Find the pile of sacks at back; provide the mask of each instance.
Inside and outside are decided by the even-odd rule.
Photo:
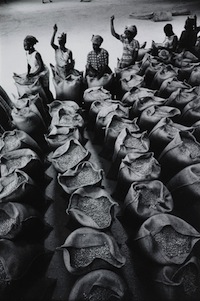
[[[40,269],[41,261],[47,265],[49,260],[44,259],[51,257],[51,253],[44,246],[44,240],[51,231],[51,227],[45,222],[44,217],[48,204],[44,193],[46,182],[44,174],[45,169],[44,162],[44,153],[40,145],[34,139],[32,134],[28,120],[26,125],[25,119],[15,124],[12,115],[14,106],[4,89],[0,87],[1,124],[0,143],[0,292],[2,300],[13,300],[13,298],[18,298],[18,294],[25,299],[30,297],[29,292],[32,288],[33,283],[44,276],[44,270]],[[24,97],[24,100],[19,99],[18,104],[22,108],[24,103],[24,112],[26,112],[25,103],[29,99]],[[33,102],[34,109],[37,115],[37,104]],[[25,289],[19,293],[21,283]],[[37,297],[38,293],[35,295],[32,289],[32,295]]]
[[[196,70],[200,68],[198,64],[192,62],[193,55],[187,52],[180,64],[190,61],[193,69],[188,77],[187,68],[175,67],[167,63],[160,62],[157,58],[147,54],[140,64],[125,69],[118,75],[121,83],[118,96],[120,100],[113,100],[110,92],[102,87],[90,88],[85,91],[83,97],[84,105],[87,110],[90,127],[94,132],[94,143],[99,143],[103,146],[100,155],[111,162],[111,167],[106,177],[116,181],[116,186],[112,196],[122,204],[124,221],[130,232],[130,239],[133,250],[137,250],[140,255],[140,263],[138,268],[141,272],[141,282],[147,276],[151,291],[154,287],[155,300],[198,300],[200,292],[200,265],[199,250],[200,226],[199,222],[200,212],[199,194],[200,172],[200,137],[199,133],[200,117],[200,107],[199,103],[200,87],[199,74]],[[179,79],[184,73],[184,81]],[[185,76],[187,72],[187,83]],[[145,255],[141,259],[141,254]]]

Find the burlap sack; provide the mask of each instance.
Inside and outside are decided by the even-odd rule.
[[[171,195],[169,191],[165,185],[161,181],[157,180],[151,180],[149,181],[145,181],[137,183],[137,182],[132,183],[124,201],[123,209],[124,215],[128,217],[130,223],[134,225],[135,222],[141,223],[150,217],[157,214],[162,213],[170,213],[173,209],[173,200]]]
[[[90,299],[90,295],[96,301],[100,296],[101,300],[107,300],[105,301],[114,300],[125,301],[127,296],[127,287],[124,281],[121,276],[114,272],[109,270],[104,269],[100,269],[88,273],[77,280],[71,290],[69,297],[69,301],[84,301],[84,297]]]
[[[102,87],[108,90],[109,90],[109,89],[113,82],[114,78],[114,74],[112,73],[110,74],[106,73],[100,78],[99,78],[87,75],[86,78],[88,88],[98,87]]]
[[[158,297],[167,301],[181,300],[186,301],[191,301],[191,300],[195,301],[199,300],[200,288],[199,281],[200,265],[199,258],[193,256],[185,262],[181,266],[174,265],[170,265],[172,266],[167,265],[163,267],[158,268],[154,273],[153,280],[156,294]]]
[[[173,107],[165,106],[154,106],[153,104],[153,106],[146,108],[148,109],[143,110],[139,118],[138,123],[139,127],[143,130],[147,130],[149,132],[152,130],[155,125],[159,122],[161,118],[166,117],[164,118],[168,117],[175,121],[175,120],[181,113],[179,109]]]
[[[153,80],[156,73],[164,67],[164,64],[161,62],[150,61],[150,62],[145,71],[144,75],[144,79],[146,87],[151,88],[152,86]]]
[[[111,93],[107,90],[102,87],[91,87],[93,88],[88,88],[84,91],[83,96],[84,107],[87,109],[89,109],[92,103],[97,100],[101,101],[104,100],[108,99],[112,99]]]
[[[186,104],[182,111],[182,113],[180,117],[180,122],[185,125],[187,126],[191,126],[195,123],[199,121],[200,121],[200,111],[199,96],[198,96]]]
[[[14,202],[8,202],[6,203],[1,203],[0,206],[1,217],[0,222],[0,239],[4,238],[5,239],[15,240],[17,238],[23,238],[32,237],[32,239],[36,237],[41,238],[41,231],[44,231],[44,222],[41,215],[32,207],[27,205]]]
[[[161,167],[157,160],[154,158],[153,153],[149,152],[141,154],[142,153],[128,153],[124,159],[122,159],[122,161],[120,165],[118,174],[117,183],[114,194],[116,197],[122,200],[124,199],[129,189],[131,184],[134,182],[140,182],[144,181],[149,180],[159,179],[161,171]]]
[[[103,144],[103,149],[101,152],[101,156],[102,156],[108,159],[111,159],[113,154],[115,142],[118,136],[123,129],[126,128],[131,132],[139,132],[139,127],[137,124],[137,119],[129,120],[131,119],[121,117],[117,115],[113,115],[110,121],[106,126],[105,131],[105,136]]]
[[[53,79],[53,83],[55,90],[56,95],[56,99],[61,100],[73,100],[79,103],[82,97],[83,91],[83,78],[81,74],[70,74],[64,79],[58,76],[56,76],[54,75]]]
[[[119,168],[120,165],[123,158],[129,153],[147,153],[149,150],[150,145],[150,141],[148,137],[147,132],[130,132],[128,128],[124,128],[119,134],[115,142],[113,155],[111,167],[109,173],[109,178],[116,179],[118,174]]]
[[[81,274],[95,270],[100,268],[109,267],[121,268],[125,263],[126,259],[121,253],[116,241],[112,236],[100,231],[87,227],[83,227],[73,231],[67,238],[64,243],[60,248],[63,252],[64,263],[68,271],[73,274]]]
[[[170,95],[174,92],[178,90],[176,89],[186,89],[186,91],[192,87],[188,84],[177,79],[177,77],[173,77],[168,79],[167,79],[163,81],[158,92],[158,96],[162,97],[166,99],[170,97]]]
[[[55,112],[51,121],[49,129],[51,130],[54,126],[63,126],[71,128],[76,127],[80,129],[80,130],[83,129],[83,128],[85,124],[83,117],[78,113],[73,113],[75,114],[69,113],[68,114],[64,108],[60,108],[57,112]]]
[[[169,214],[164,213],[160,214],[157,214],[147,219],[141,226],[137,234],[135,239],[135,243],[140,250],[144,255],[152,261],[159,264],[166,265],[176,264],[179,265],[185,262],[185,261],[192,253],[193,249],[195,245],[200,239],[200,233],[197,231],[189,224],[182,219],[176,216]]]
[[[159,70],[157,71],[153,79],[151,88],[157,90],[159,90],[164,80],[175,77],[177,76],[177,72],[175,68],[171,65],[169,64],[165,66]]]
[[[105,189],[98,187],[93,187],[89,187],[81,188],[75,191],[70,197],[68,207],[66,211],[71,217],[77,221],[80,225],[97,229],[106,229],[111,225],[114,214],[114,207],[118,206],[118,203],[115,202]]]
[[[74,170],[71,169],[66,171],[64,174],[58,174],[58,182],[66,193],[68,194],[72,194],[73,192],[79,188],[83,188],[83,187],[95,185],[96,186],[100,186],[103,178],[103,170],[101,169],[97,169],[95,165],[89,161],[85,161],[80,163],[76,166]]]
[[[187,131],[180,131],[174,138],[165,148],[158,159],[158,160],[162,166],[162,177],[165,182],[169,180],[171,178],[182,169],[187,166],[198,163],[200,163],[200,144],[199,144],[191,133]]]
[[[199,86],[200,84],[200,74],[199,76],[200,70],[200,66],[195,66],[197,67],[194,67],[190,75],[188,82],[191,86]]]
[[[57,172],[62,173],[66,172],[68,170],[73,168],[83,161],[89,159],[90,153],[85,147],[83,147],[79,141],[73,138],[67,140],[64,144],[59,147],[53,152],[49,154],[47,158],[52,164]]]
[[[48,134],[45,134],[45,140],[47,141],[50,151],[53,151],[62,145],[66,143],[67,140],[72,138],[76,139],[81,142],[82,142],[82,138],[79,129],[75,127],[69,128],[71,127],[55,125],[50,130]]]
[[[0,138],[0,153],[1,155],[14,150],[19,149],[25,148],[29,148],[36,152],[36,153],[40,155],[42,151],[34,139],[25,132],[20,130],[14,129],[16,130],[10,131],[8,131],[4,132]]]
[[[61,108],[65,110],[67,112],[65,113],[71,114],[80,113],[80,107],[76,102],[72,100],[64,101],[59,100],[55,100],[55,101],[49,104],[48,105],[48,110],[51,117],[53,117],[55,113],[57,113]]]
[[[19,149],[11,151],[2,155],[0,158],[0,167],[1,177],[4,177],[8,175],[16,170],[21,170],[25,172],[27,174],[35,181],[41,183],[41,181],[43,177],[44,170],[43,163],[39,157],[35,152],[30,149],[26,148],[22,148],[24,149]]]
[[[40,134],[40,135],[46,132],[47,132],[47,127],[42,115],[41,114],[37,107],[34,103],[32,103],[27,107],[20,109],[13,108],[12,113],[13,122],[17,129],[21,130],[34,137]]]
[[[130,117],[132,118],[139,117],[143,111],[149,107],[154,106],[160,106],[164,105],[165,101],[165,99],[160,97],[154,96],[146,96],[148,97],[141,98],[135,101],[130,109]]]
[[[18,202],[29,203],[36,195],[38,191],[36,185],[30,177],[24,172],[19,170],[15,170],[15,171],[8,175],[0,178],[0,187],[1,185],[0,198],[1,202]]]
[[[144,77],[136,74],[135,75],[131,75],[127,77],[125,77],[121,79],[120,78],[120,82],[122,93],[125,93],[131,90],[132,88],[137,87],[141,87],[143,83],[144,79],[142,78]]]
[[[98,137],[98,139],[104,139],[105,135],[105,130],[107,125],[111,120],[114,115],[125,118],[129,118],[129,108],[124,106],[120,104],[114,104],[111,106],[107,107],[103,107],[98,113],[96,119],[95,128],[96,134]]]
[[[200,201],[199,203],[200,195],[200,180],[199,176],[200,170],[200,163],[190,165],[184,168],[173,177],[170,180],[166,185],[170,191],[173,197],[174,203],[174,207],[177,213],[197,229],[200,231],[199,218],[200,220]]]
[[[188,103],[192,100],[198,97],[198,95],[196,92],[196,87],[194,87],[190,89],[186,89],[178,88],[176,91],[172,92],[172,93],[166,101],[165,105],[172,106],[177,108],[182,111],[182,110],[185,106]]]
[[[122,103],[128,106],[132,106],[135,102],[141,99],[143,99],[147,97],[153,97],[155,95],[155,91],[151,90],[147,88],[141,87],[133,87],[131,90],[125,93],[121,101],[122,101]]]
[[[155,157],[158,158],[164,149],[174,138],[176,136],[178,132],[182,131],[191,130],[192,132],[192,128],[189,128],[177,123],[175,123],[169,118],[161,118],[159,122],[155,125],[149,134],[150,143],[151,149],[154,153]]]

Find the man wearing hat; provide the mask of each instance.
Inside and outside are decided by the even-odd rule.
[[[99,35],[93,35],[91,40],[92,42],[93,50],[88,53],[87,58],[86,71],[86,75],[89,75],[95,77],[100,78],[106,73],[112,73],[112,72],[108,65],[109,63],[109,56],[108,51],[103,48],[100,47],[103,41],[103,38]]]
[[[138,55],[138,51],[140,47],[139,43],[135,38],[135,37],[137,34],[137,29],[135,25],[126,26],[124,32],[124,34],[120,35],[119,34],[115,32],[114,25],[114,21],[115,17],[113,16],[111,16],[111,34],[116,38],[122,42],[123,46],[123,51],[122,56],[118,63],[118,68],[124,68],[134,64],[136,60]]]

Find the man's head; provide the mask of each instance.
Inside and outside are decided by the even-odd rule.
[[[95,50],[99,49],[103,41],[103,38],[99,35],[93,35],[91,41],[92,41],[93,49]]]
[[[34,48],[32,47],[39,41],[33,36],[29,35],[25,37],[23,44],[24,44],[24,48],[25,50],[29,50],[30,48]]]
[[[62,32],[64,33],[61,33],[58,37],[58,41],[59,45],[65,45],[66,41],[67,41],[67,37],[66,33]]]
[[[124,35],[125,34],[127,38],[134,38],[137,34],[137,27],[134,25],[128,25],[130,26],[126,26],[124,31]]]

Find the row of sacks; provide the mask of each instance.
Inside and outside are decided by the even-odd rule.
[[[152,125],[153,129],[159,124],[166,122],[165,128],[161,126],[160,134],[163,133],[163,141],[155,141],[153,150],[151,136],[155,130],[150,131],[151,127],[142,132],[139,123],[139,116],[135,119],[127,118],[127,114],[121,114],[122,110],[114,110],[112,114],[109,109],[115,101],[108,99],[100,102],[99,100],[92,102],[89,112],[94,131],[98,130],[99,116],[104,115],[101,129],[103,150],[101,155],[112,160],[118,158],[117,165],[118,169],[116,190],[113,195],[120,198],[124,205],[124,218],[131,226],[131,232],[135,232],[131,239],[134,246],[133,250],[138,249],[140,263],[144,262],[144,266],[138,265],[141,270],[141,279],[147,278],[143,274],[151,275],[148,279],[153,286],[158,297],[164,300],[197,300],[199,295],[199,244],[200,233],[195,229],[199,229],[198,181],[198,164],[193,164],[194,160],[198,161],[199,145],[192,133],[184,126],[174,122],[171,116],[166,115],[164,110],[157,118]],[[170,145],[174,138],[179,148],[178,152],[171,146],[172,155],[168,154],[164,160],[157,160],[154,156],[154,151],[165,139],[165,146]],[[161,176],[164,164],[170,170],[176,166],[176,173],[169,183],[164,184]],[[181,136],[184,142],[179,142]],[[190,161],[185,169],[189,157]],[[137,94],[135,99],[140,99]],[[109,176],[114,176],[111,171]],[[179,199],[179,206],[176,205]],[[146,177],[140,177],[145,175],[146,170]],[[165,171],[164,175],[169,174]]]
[[[85,125],[80,113],[80,109],[76,103],[72,101],[61,101],[59,100],[49,105],[49,111],[52,118],[49,130],[49,135],[45,136],[48,141],[50,149],[47,159],[52,165],[56,172],[57,176],[57,183],[61,188],[64,193],[64,197],[67,201],[66,213],[70,218],[69,223],[73,225],[72,230],[62,245],[57,247],[57,251],[63,251],[63,261],[67,271],[70,275],[77,276],[69,294],[68,300],[72,301],[83,300],[91,298],[95,300],[108,300],[115,297],[119,300],[127,300],[130,293],[127,287],[126,280],[123,276],[123,270],[126,265],[126,258],[121,251],[115,236],[116,233],[112,229],[119,207],[102,185],[104,175],[103,170],[98,168],[97,164],[90,161],[90,153],[85,146],[83,136],[79,131],[83,132]],[[54,127],[62,129],[62,132],[54,132],[52,137],[52,131]],[[62,111],[62,119],[58,118]]]
[[[38,277],[42,277],[41,262],[45,262],[50,255],[44,246],[44,239],[52,229],[44,220],[44,214],[47,207],[43,189],[45,185],[44,172],[43,152],[40,146],[30,135],[21,129],[15,127],[12,117],[13,103],[9,103],[9,97],[6,102],[10,104],[11,109],[9,113],[12,121],[12,126],[10,130],[4,128],[0,137],[0,184],[1,188],[0,195],[0,254],[1,276],[1,281],[0,285],[1,297],[6,300],[13,300],[13,295],[21,297],[26,299],[29,293],[33,288],[32,295],[39,296],[34,294],[34,277],[34,273],[38,273]],[[23,292],[19,289],[22,285],[26,287]]]

